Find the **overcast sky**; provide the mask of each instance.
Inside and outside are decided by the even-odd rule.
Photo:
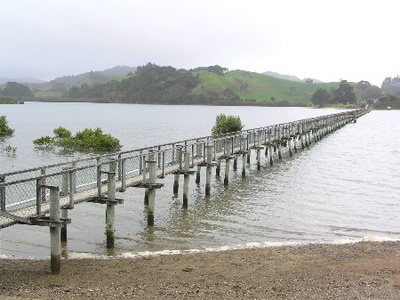
[[[344,79],[355,82],[366,80],[379,86],[387,76],[395,77],[400,73],[399,2],[395,0],[372,0],[368,1],[348,0],[250,0],[244,1],[228,0],[40,0],[0,0],[0,77],[35,77],[47,80],[66,75],[75,75],[90,71],[97,71],[121,65],[140,66],[150,62],[159,65],[186,69],[217,64],[230,70],[238,69],[257,72],[273,71],[278,73],[319,79],[326,82]]]

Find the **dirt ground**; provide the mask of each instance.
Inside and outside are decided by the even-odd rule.
[[[400,299],[400,242],[362,242],[357,244],[334,245],[319,244],[315,245],[238,250],[197,254],[187,254],[125,259],[78,259],[62,260],[60,274],[51,276],[49,260],[0,260],[0,299],[8,300],[15,299],[186,299],[194,298],[201,299]]]

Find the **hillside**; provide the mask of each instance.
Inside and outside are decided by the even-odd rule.
[[[137,67],[119,66],[113,68],[107,69],[103,71],[92,71],[84,73],[79,75],[71,76],[65,76],[54,79],[55,82],[71,86],[84,84],[85,83],[90,85],[104,83],[111,80],[116,78],[125,76],[129,73],[134,73]]]
[[[277,106],[308,106],[312,105],[312,97],[317,90],[324,90],[331,102],[345,104],[359,102],[359,105],[365,105],[366,100],[377,99],[382,96],[379,87],[371,86],[368,82],[352,83],[346,83],[343,88],[354,89],[355,97],[351,98],[351,94],[346,95],[342,100],[331,94],[342,86],[340,82],[327,83],[311,80],[292,80],[277,78],[276,73],[272,76],[248,71],[236,70],[231,71],[218,65],[187,70],[183,69],[176,69],[170,66],[159,66],[149,63],[146,65],[135,68],[127,67],[116,67],[104,71],[90,72],[74,76],[63,76],[43,84],[30,84],[29,86],[36,101],[73,101],[157,104],[184,104],[207,105],[254,105]],[[319,103],[314,98],[313,103]]]
[[[161,104],[185,104],[208,105],[258,105],[281,106],[311,106],[311,97],[318,88],[333,89],[338,88],[338,83],[316,83],[298,82],[281,79],[257,73],[239,70],[229,71],[218,66],[199,68],[192,70],[176,69],[172,67],[161,67],[151,63],[138,68],[133,76],[126,76],[103,83],[90,85],[86,83],[72,87],[63,93],[62,101],[120,102],[126,103]]]
[[[223,94],[224,90],[229,89],[239,96],[242,101],[264,104],[277,105],[288,105],[301,106],[310,105],[310,101],[311,97],[318,88],[324,88],[328,90],[337,88],[340,83],[308,83],[300,81],[291,81],[257,73],[239,70],[225,72],[224,76],[220,76],[214,73],[202,71],[195,73],[199,76],[200,83],[193,91],[193,93],[203,93],[209,91],[215,92],[220,95]]]

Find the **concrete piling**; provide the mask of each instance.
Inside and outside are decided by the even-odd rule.
[[[224,184],[226,187],[229,183],[230,171],[231,147],[231,141],[232,140],[228,139],[225,144],[225,169]]]
[[[213,149],[214,147],[211,145],[207,145],[206,148],[207,153],[206,160],[207,165],[206,168],[206,180],[205,191],[205,195],[208,196],[211,194],[211,181],[212,167]]]
[[[52,224],[54,225],[50,225],[50,232],[51,254],[51,274],[58,274],[60,271],[61,265],[60,267],[61,257],[61,244],[60,227],[56,224]],[[50,212],[49,210],[50,221],[60,223],[60,210],[59,191],[59,187],[49,187],[50,191]]]
[[[184,178],[183,197],[183,208],[187,208],[188,207],[189,191],[189,167],[190,153],[186,152],[184,154]]]
[[[107,248],[113,248],[115,239],[115,203],[111,203],[115,201],[116,186],[115,188],[116,182],[116,174],[117,162],[112,160],[109,164],[109,170],[107,174],[107,197],[110,201],[106,207],[106,236]]]
[[[182,170],[182,146],[178,145],[176,147],[176,163],[177,161],[179,165],[179,169]],[[178,196],[179,188],[179,173],[177,173],[174,175],[173,192],[174,196],[176,197]]]
[[[148,193],[147,218],[147,225],[150,226],[154,226],[154,220],[155,200],[155,193],[156,173],[156,161],[154,160],[149,160],[145,162],[148,166],[149,170],[149,176],[148,185],[149,183]]]

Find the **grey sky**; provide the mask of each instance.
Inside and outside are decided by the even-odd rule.
[[[112,0],[1,0],[0,5],[0,77],[22,77],[29,76],[49,80],[56,77],[106,69],[119,65],[138,66],[151,62],[160,65],[186,69],[199,66],[220,65],[231,70],[238,69],[259,72],[272,71],[301,77],[311,77],[326,81],[336,81],[343,79],[356,82],[366,80],[380,86],[385,77],[396,76],[400,73],[400,62],[397,58],[400,51],[400,43],[398,39],[398,9],[400,5],[394,0],[367,1],[331,0],[266,0],[262,1],[210,0]]]

